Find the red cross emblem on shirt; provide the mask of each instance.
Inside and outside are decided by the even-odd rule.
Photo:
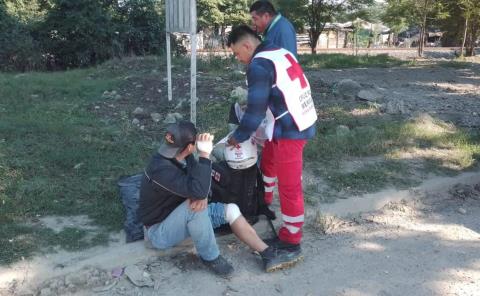
[[[303,70],[300,66],[291,55],[292,54],[285,54],[286,59],[290,62],[291,66],[287,68],[287,72],[291,80],[293,81],[298,78],[300,82],[302,89],[306,87],[307,87],[307,82],[304,76]]]

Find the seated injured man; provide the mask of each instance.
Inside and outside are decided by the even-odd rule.
[[[213,136],[207,133],[198,134],[194,125],[186,120],[168,125],[164,137],[164,141],[158,150],[152,157],[147,167],[141,184],[138,217],[145,227],[145,237],[155,248],[166,249],[175,246],[190,237],[202,262],[217,275],[229,278],[233,272],[233,267],[220,253],[214,233],[214,228],[228,223],[236,236],[251,248],[260,254],[266,271],[270,272],[292,266],[300,258],[293,258],[283,251],[267,245],[259,237],[256,232],[241,214],[237,204],[208,203],[211,184],[211,162],[209,158],[213,147]],[[198,161],[192,154],[198,150]]]

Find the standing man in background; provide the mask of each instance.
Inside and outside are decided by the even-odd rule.
[[[264,0],[262,1],[257,1],[252,4],[250,8],[250,13],[252,18],[252,22],[257,32],[262,34],[262,39],[263,41],[267,40],[279,47],[286,49],[292,53],[297,57],[297,50],[296,33],[294,28],[290,21],[284,17],[279,13],[277,13],[274,7],[270,2]]]

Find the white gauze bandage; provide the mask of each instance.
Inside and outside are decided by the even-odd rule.
[[[237,218],[241,216],[241,213],[239,208],[236,204],[232,203],[228,203],[230,204],[225,204],[225,218],[229,225],[233,224]]]
[[[213,145],[212,141],[197,141],[197,148],[200,152],[209,153],[213,150]]]

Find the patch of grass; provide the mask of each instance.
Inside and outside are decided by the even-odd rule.
[[[320,54],[314,55],[307,54],[299,56],[300,65],[307,69],[324,69],[347,68],[370,67],[391,67],[406,64],[406,62],[389,56],[385,54],[372,56],[366,55],[361,55],[357,56],[341,54]]]
[[[447,171],[459,173],[466,170],[475,168],[480,158],[480,140],[478,132],[459,129],[454,126],[428,116],[421,116],[412,120],[405,120],[401,118],[387,117],[373,114],[366,116],[354,116],[346,110],[339,108],[330,108],[325,111],[332,120],[317,123],[317,136],[309,142],[304,151],[306,160],[326,169],[317,171],[317,175],[321,176],[336,191],[345,191],[353,193],[361,193],[372,192],[390,185],[401,188],[415,184],[420,180],[412,180],[409,173],[409,169],[420,169],[423,173]],[[339,171],[339,166],[341,162],[370,156],[382,156],[389,161],[376,164],[368,164],[359,170],[347,173]]]
[[[230,55],[226,57],[224,56],[211,55],[207,55],[207,56],[199,58],[197,62],[199,71],[203,71],[208,72],[213,74],[218,73],[222,73],[230,71],[233,72],[232,68],[235,68],[238,63],[235,59],[233,55]]]
[[[370,193],[389,186],[393,186],[400,189],[404,189],[410,186],[419,184],[419,179],[412,179],[408,173],[408,169],[407,165],[397,161],[386,161],[381,163],[371,165],[367,165],[357,171],[349,173],[344,173],[337,171],[331,171],[331,175],[326,178],[327,183],[333,188],[338,191],[344,190],[349,193],[356,194]]]
[[[38,235],[22,225],[32,217],[52,215],[73,215],[86,214],[106,231],[120,228],[122,220],[122,207],[117,197],[116,181],[119,176],[133,173],[140,170],[151,151],[151,143],[144,140],[138,129],[126,128],[121,124],[103,122],[88,110],[91,104],[102,100],[101,96],[105,90],[114,88],[119,83],[114,72],[87,69],[55,73],[28,73],[20,75],[0,74],[0,209],[0,220],[2,224],[3,232],[10,232],[7,228],[20,231],[11,237],[15,244],[2,242],[0,261],[7,262],[12,254],[21,254],[26,256],[36,246],[47,245],[51,242],[48,235]],[[72,241],[68,232],[59,235],[55,240],[67,242]],[[28,239],[16,240],[23,235]]]
[[[61,232],[57,233],[50,229],[36,226],[29,226],[15,223],[0,224],[0,264],[9,264],[31,256],[43,250],[49,252],[54,251],[54,247],[58,246],[69,251],[76,251],[97,245],[108,243],[109,236],[107,232],[100,232],[93,235],[89,232],[83,229],[73,228],[64,228]]]
[[[305,203],[311,205],[315,205],[318,203],[318,199],[316,197],[317,189],[317,185],[315,184],[310,184],[303,188],[304,192],[304,197]]]
[[[325,110],[329,117],[335,120],[317,122],[317,134],[315,138],[309,142],[304,153],[306,158],[311,160],[332,161],[338,161],[347,157],[358,156],[367,156],[378,155],[386,152],[389,144],[387,141],[393,138],[394,134],[398,134],[401,127],[389,120],[374,115],[361,117],[351,115],[347,111],[336,107]],[[348,128],[347,133],[338,134],[336,129],[340,126],[344,126]]]
[[[226,100],[224,101],[213,101],[204,103],[200,105],[198,109],[197,126],[200,131],[207,131],[215,135],[215,142],[219,140],[223,137],[228,133],[228,119],[230,108],[231,101]]]
[[[445,61],[441,61],[436,64],[437,65],[441,67],[448,68],[463,69],[467,68],[471,68],[472,64],[472,63],[466,61],[461,59],[455,59],[457,60]]]

